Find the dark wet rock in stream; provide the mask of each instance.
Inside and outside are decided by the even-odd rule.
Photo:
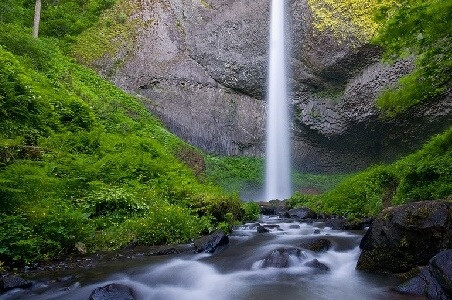
[[[273,229],[280,230],[280,225],[276,224],[266,224],[262,225],[262,226],[268,229]]]
[[[430,260],[429,267],[430,271],[451,298],[452,296],[452,248],[441,252]]]
[[[304,241],[299,245],[301,248],[316,252],[323,252],[329,250],[332,246],[332,242],[327,239],[322,238],[318,239],[312,239],[305,241]]]
[[[314,219],[318,216],[312,210],[306,207],[302,207],[300,208],[292,209],[288,211],[288,215],[289,214],[291,218],[306,219]]]
[[[345,230],[346,224],[347,221],[343,218],[332,218],[326,220],[325,225],[327,227],[329,227],[334,230]]]
[[[263,215],[269,216],[277,214],[275,212],[275,208],[268,205],[260,205],[260,213]]]
[[[213,253],[221,246],[227,245],[229,242],[229,238],[223,231],[219,230],[218,230],[207,236],[204,236],[196,240],[195,239],[194,245],[196,250],[195,251],[199,253],[203,252],[208,253]]]
[[[0,293],[2,293],[15,289],[24,289],[29,288],[32,286],[32,282],[17,276],[10,276],[6,277],[0,278]]]
[[[290,217],[286,203],[286,201],[274,200],[272,200],[268,202],[259,202],[260,212],[262,215],[273,216],[278,216],[281,218],[288,218]]]
[[[421,269],[418,275],[397,287],[395,290],[400,293],[412,295],[427,296],[429,299],[446,300],[452,299],[452,249],[441,252],[430,260],[429,265]]]
[[[441,201],[423,201],[389,208],[382,211],[363,238],[360,244],[362,251],[358,261],[357,268],[364,271],[397,273],[406,272],[417,266],[425,266],[433,256],[443,249],[452,249],[452,203]]]
[[[268,267],[277,268],[285,268],[289,267],[290,263],[290,258],[292,257],[301,260],[306,259],[306,254],[299,248],[292,247],[290,248],[282,248],[276,249],[270,252],[264,259],[262,264],[262,268],[270,268]]]
[[[89,300],[135,300],[134,294],[133,290],[129,287],[125,285],[119,284],[110,284],[103,287],[96,288],[90,295]]]
[[[312,259],[314,260],[308,261],[305,265],[305,266],[316,269],[320,271],[329,271],[330,269],[327,265],[321,262],[316,259]]]
[[[269,229],[264,227],[264,226],[259,225],[256,229],[257,231],[257,233],[268,233],[270,230]]]
[[[167,255],[178,254],[180,253],[177,249],[173,247],[168,247],[170,248],[167,248],[160,250],[154,254],[158,256],[163,255]]]
[[[326,220],[325,225],[325,226],[329,227],[334,230],[363,230],[367,227],[368,227],[372,224],[373,220],[372,218],[365,218],[354,220],[348,220],[344,218],[331,218]]]

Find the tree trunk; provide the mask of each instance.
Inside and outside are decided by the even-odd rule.
[[[41,0],[36,0],[35,9],[34,23],[33,30],[33,36],[34,38],[38,38],[39,28],[40,19],[41,9]]]

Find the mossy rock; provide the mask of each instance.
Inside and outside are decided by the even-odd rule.
[[[426,265],[430,259],[442,249],[452,248],[452,218],[449,216],[452,209],[452,203],[444,201],[424,201],[399,206],[386,209],[376,218],[371,227],[362,240],[360,246],[363,251],[358,261],[357,268],[361,270],[385,273],[399,273],[406,272],[417,266]]]

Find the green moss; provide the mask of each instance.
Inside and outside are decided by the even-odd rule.
[[[382,8],[392,5],[398,1],[388,0],[374,0],[370,1],[352,0],[337,1],[331,0],[308,0],[308,3],[314,17],[314,28],[320,31],[328,31],[336,38],[339,43],[346,41],[350,42],[350,40],[367,41],[371,39],[382,25],[375,21],[373,16],[375,12]]]
[[[406,272],[412,269],[416,265],[413,262],[413,258],[409,255],[402,249],[395,249],[377,248],[375,249],[363,251],[358,261],[357,268],[358,270],[381,273],[389,273],[387,272],[395,273]]]
[[[200,4],[205,8],[211,8],[211,5],[205,0],[199,0]]]
[[[139,29],[145,26],[145,22],[140,19],[132,17],[141,7],[138,1],[123,0],[119,0],[112,8],[105,11],[101,16],[96,25],[90,28],[76,38],[76,42],[72,49],[72,54],[81,62],[87,65],[91,65],[95,64],[97,60],[101,59],[112,60],[115,67],[119,67],[122,63],[125,57],[118,57],[119,52],[125,53],[125,56],[133,49]]]

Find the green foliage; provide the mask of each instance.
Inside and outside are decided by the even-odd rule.
[[[227,191],[234,192],[239,192],[247,185],[258,185],[262,183],[264,171],[264,162],[262,158],[246,157],[221,157],[208,155],[210,156],[206,156],[206,175],[217,184],[223,186]]]
[[[452,69],[452,25],[450,17],[452,13],[452,2],[439,0],[424,1],[420,0],[399,0],[398,6],[381,9],[378,20],[384,25],[374,41],[385,48],[385,58],[391,60],[401,57],[416,56],[416,70],[400,80],[398,86],[383,93],[376,103],[389,116],[394,116],[419,103],[435,99],[450,88]]]
[[[72,50],[72,54],[80,61],[86,65],[93,65],[99,59],[105,59],[114,60],[114,66],[119,65],[123,62],[115,56],[120,51],[126,52],[131,51],[134,45],[136,36],[140,28],[144,26],[144,22],[138,18],[132,18],[132,15],[136,13],[140,7],[139,1],[118,0],[112,8],[104,12],[97,23],[92,27],[79,36],[77,38]]]
[[[55,258],[75,251],[75,244],[84,243],[89,251],[117,249],[133,242],[148,245],[184,242],[216,228],[228,228],[242,218],[243,212],[238,197],[229,195],[213,184],[201,182],[190,168],[175,157],[176,153],[188,146],[164,128],[137,99],[123,92],[90,70],[79,65],[64,55],[53,38],[32,39],[28,31],[19,25],[3,24],[0,34],[0,201],[0,260],[10,265]]]
[[[29,0],[2,0],[0,3],[0,23],[13,23],[19,25],[31,27],[33,24],[34,9],[35,1]]]
[[[57,42],[64,46],[73,41],[75,37],[89,28],[98,21],[101,12],[111,7],[117,0],[70,0],[48,1],[43,0],[42,4],[40,28],[40,37],[51,37],[58,38]],[[31,27],[33,22],[35,0],[2,0],[0,3],[0,23],[8,23],[26,27]],[[27,30],[30,34],[32,32]]]
[[[259,219],[260,215],[260,208],[258,204],[254,202],[244,202],[242,205],[244,212],[243,216],[242,221],[247,222],[257,221]]]
[[[297,172],[293,172],[292,177],[293,185],[298,189],[311,189],[315,190],[319,192],[325,192],[330,190],[337,186],[341,182],[347,177],[347,175],[339,174],[310,174]]]
[[[374,216],[380,212],[384,205],[401,204],[416,201],[444,199],[452,195],[452,128],[442,134],[435,137],[420,150],[392,164],[373,167],[357,174],[349,176],[334,189],[321,195],[304,195],[297,193],[289,201],[290,207],[307,206],[319,211],[351,217]]]
[[[171,244],[187,242],[202,231],[201,225],[202,225],[197,217],[192,215],[188,209],[172,205],[155,205],[146,217],[138,219],[129,219],[124,225],[125,230],[133,234],[138,243],[146,245],[152,245]]]

